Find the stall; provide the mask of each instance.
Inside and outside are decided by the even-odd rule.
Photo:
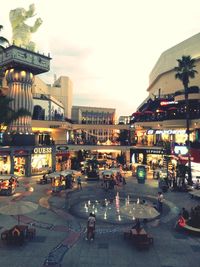
[[[65,177],[61,175],[56,175],[56,173],[54,177],[52,177],[52,184],[51,182],[52,188],[52,193],[58,193],[65,189],[66,189],[66,179]]]
[[[18,183],[17,178],[13,176],[9,177],[5,176],[7,177],[0,177],[0,195],[5,195],[9,196],[14,194],[18,185]]]

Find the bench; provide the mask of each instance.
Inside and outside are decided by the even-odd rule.
[[[36,235],[36,229],[34,228],[28,228],[26,233],[26,237],[28,240],[32,240]]]
[[[149,248],[150,246],[153,242],[153,238],[148,236],[149,235],[138,235],[135,239],[134,243],[135,243],[136,248],[140,249]]]
[[[123,234],[125,240],[126,239],[131,239],[132,235],[131,230],[125,230]]]
[[[124,239],[126,239],[131,240],[138,249],[149,248],[150,245],[153,244],[153,236],[149,234],[148,235],[144,229],[143,230],[142,228],[140,232],[138,232],[134,229],[130,229],[132,230],[125,230],[123,234]]]
[[[189,232],[200,234],[200,228],[193,227],[187,224],[184,224],[186,225],[182,228],[189,231],[191,231]]]
[[[31,240],[35,237],[36,233],[36,229],[34,228],[28,228],[28,226],[26,225],[17,225],[12,228],[8,230],[3,231],[1,234],[1,240],[7,243],[8,244],[17,244],[21,245],[25,242],[26,238],[27,240]]]
[[[188,193],[191,194],[191,197],[200,197],[200,190],[193,190]]]

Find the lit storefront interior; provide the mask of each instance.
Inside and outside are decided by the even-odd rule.
[[[47,172],[52,170],[52,149],[50,148],[36,148],[33,150],[33,154],[31,156],[31,172],[34,176],[34,174],[38,174],[47,173]]]
[[[0,155],[0,174],[10,174],[10,169],[11,167],[10,156],[5,154],[4,155]]]
[[[25,176],[26,174],[27,158],[28,157],[22,156],[24,157],[20,156],[14,156],[14,174],[18,176]]]
[[[68,146],[66,145],[60,145],[56,146],[56,171],[60,171],[64,170],[69,169],[71,168],[71,164],[70,153],[68,150]]]

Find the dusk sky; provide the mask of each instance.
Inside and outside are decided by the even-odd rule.
[[[1,5],[0,24],[4,26],[1,36],[11,40],[11,26],[9,20],[9,10],[21,7],[27,8],[34,2],[36,10],[36,16],[27,22],[30,26],[38,16],[42,19],[43,23],[31,39],[36,42],[38,50],[42,53],[51,55],[51,71],[41,77],[45,83],[53,83],[54,75],[58,77],[62,75],[70,77],[74,85],[73,96],[73,105],[81,105],[116,108],[118,115],[131,115],[147,96],[148,78],[151,71],[162,52],[199,32],[200,24],[200,0],[139,0],[75,0],[8,0]]]

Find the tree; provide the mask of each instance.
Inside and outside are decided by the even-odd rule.
[[[11,122],[23,116],[29,116],[31,115],[30,112],[23,108],[20,109],[16,112],[10,108],[9,103],[14,100],[10,98],[3,94],[2,90],[0,89],[0,131],[1,133],[3,130],[4,126],[8,126]],[[0,36],[0,53],[2,53],[4,51],[6,43],[8,45],[9,45],[9,41],[5,38],[2,36]],[[4,71],[1,67],[0,69],[0,81],[1,82],[4,75]],[[4,28],[2,27],[4,26],[0,25],[0,31]],[[1,83],[0,83],[0,87],[1,87]]]
[[[10,108],[9,104],[12,100],[2,93],[2,90],[0,89],[0,125],[0,132],[2,132],[4,127],[7,126],[13,121],[19,118],[19,117],[26,116],[30,116],[30,112],[25,109],[22,108],[17,111],[19,112],[16,112]]]
[[[9,46],[9,41],[5,38],[2,36],[0,36],[0,50],[4,50],[5,49],[5,45],[8,44]],[[4,26],[0,25],[0,31],[4,28],[2,27]]]
[[[5,45],[9,45],[9,41],[5,38],[2,36],[0,36],[0,54],[3,50],[4,52],[5,46]],[[1,67],[0,69],[0,86],[2,84],[3,74],[4,71]],[[4,26],[0,25],[0,31],[4,28],[2,27]]]
[[[129,143],[129,131],[127,130],[121,130],[117,139],[118,143],[119,141],[121,145],[128,145]]]
[[[188,184],[192,185],[192,179],[191,166],[190,147],[190,123],[189,119],[190,119],[189,113],[189,109],[188,90],[189,87],[188,87],[190,79],[193,79],[198,72],[193,68],[197,67],[195,66],[195,62],[196,60],[191,58],[191,56],[182,56],[182,58],[181,59],[177,59],[178,63],[178,67],[175,67],[175,73],[176,71],[175,78],[180,80],[183,84],[184,88],[185,99],[186,109],[186,126],[187,138],[188,158]]]

